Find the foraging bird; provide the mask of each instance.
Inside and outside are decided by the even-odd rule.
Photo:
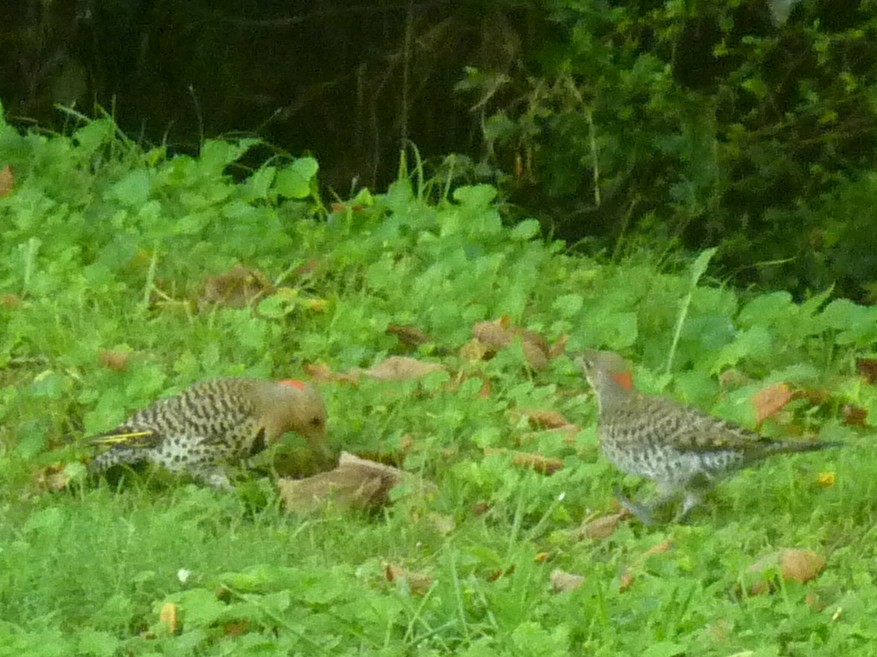
[[[198,383],[174,396],[162,399],[135,414],[116,428],[91,439],[94,445],[111,445],[110,449],[93,459],[89,466],[89,472],[98,473],[116,465],[146,462],[157,463],[174,472],[191,474],[194,478],[220,488],[231,488],[230,482],[222,466],[227,463],[235,463],[255,455],[289,431],[299,433],[320,456],[328,459],[331,455],[326,436],[326,406],[315,386],[296,380],[286,380],[277,382],[246,378],[219,378]]]
[[[774,454],[813,451],[835,446],[840,443],[768,439],[753,431],[667,398],[641,393],[634,389],[631,368],[628,362],[616,353],[588,349],[576,361],[596,393],[599,407],[598,432],[603,453],[620,470],[656,481],[661,495],[652,505],[636,504],[619,495],[620,502],[646,524],[650,524],[652,512],[682,497],[682,507],[676,518],[681,518],[699,504],[716,479],[727,472],[744,467]]]

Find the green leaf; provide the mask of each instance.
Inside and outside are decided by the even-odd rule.
[[[558,315],[568,319],[578,314],[585,302],[581,294],[564,294],[556,298],[551,306]]]
[[[527,241],[540,233],[540,223],[535,219],[526,219],[517,224],[511,231],[509,235],[510,239],[514,241]]]
[[[81,653],[98,657],[112,657],[121,645],[121,641],[109,633],[88,628],[84,628],[79,631],[78,642],[78,649]]]
[[[200,170],[206,174],[218,176],[222,174],[226,166],[234,162],[255,145],[261,142],[257,139],[242,139],[236,142],[231,142],[220,140],[206,140],[202,146],[198,160]]]
[[[310,157],[298,159],[278,171],[274,183],[273,188],[281,195],[291,199],[307,199],[311,194],[317,172],[319,168],[317,161]]]
[[[686,647],[677,643],[666,641],[654,641],[649,643],[647,647],[640,653],[641,657],[675,657],[686,652]]]
[[[877,341],[877,306],[862,306],[845,299],[837,299],[829,304],[822,312],[820,319],[825,326],[839,332],[835,337],[835,342],[842,345],[851,344],[865,345]]]
[[[109,189],[109,193],[122,204],[132,208],[139,208],[148,201],[151,190],[151,182],[149,173],[144,169],[134,169],[128,173],[115,183]]]
[[[717,248],[713,247],[705,250],[699,255],[693,264],[691,270],[691,274],[692,286],[696,285],[705,272],[710,261],[717,251]]]
[[[79,148],[89,154],[94,152],[113,137],[116,127],[112,120],[108,119],[98,119],[91,122],[75,131],[72,138],[79,144]]]
[[[764,326],[754,326],[737,334],[732,343],[723,346],[714,361],[712,369],[714,373],[720,372],[726,368],[736,366],[740,361],[749,358],[759,361],[767,361],[773,352],[774,343],[770,332]]]

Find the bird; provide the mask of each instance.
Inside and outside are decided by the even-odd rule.
[[[238,463],[256,455],[289,431],[299,433],[322,460],[333,458],[326,434],[327,410],[319,391],[311,384],[295,379],[276,381],[238,377],[228,377],[207,380],[194,384],[176,395],[164,398],[137,412],[113,429],[90,438],[91,445],[110,447],[90,462],[88,469],[91,474],[99,474],[114,466],[125,464],[156,463],[175,473],[187,474],[197,481],[222,489],[232,489],[224,465]]]
[[[730,421],[724,420],[666,397],[643,393],[635,389],[630,363],[617,353],[587,349],[574,360],[596,393],[599,408],[598,431],[602,452],[609,461],[624,473],[636,475],[655,481],[659,492],[657,500],[648,505],[632,501],[616,491],[620,503],[646,524],[654,523],[654,513],[681,499],[681,507],[675,518],[678,522],[700,504],[704,496],[722,476],[776,454],[814,451],[839,446],[838,442],[770,439]]]

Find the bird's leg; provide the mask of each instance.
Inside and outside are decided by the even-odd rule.
[[[649,503],[639,502],[632,500],[623,494],[620,489],[616,489],[614,493],[622,507],[638,518],[642,524],[648,526],[656,524],[655,517],[655,513],[662,510],[669,504],[678,498],[678,491],[668,491],[661,495],[656,499]]]
[[[686,518],[689,512],[700,505],[706,495],[712,488],[714,481],[713,477],[706,473],[698,473],[686,482],[683,489],[683,500],[679,511],[674,519],[674,522],[679,522]]]
[[[218,489],[227,491],[234,490],[234,488],[225,472],[220,466],[210,464],[194,467],[190,467],[187,471],[190,476],[195,480],[200,481]]]

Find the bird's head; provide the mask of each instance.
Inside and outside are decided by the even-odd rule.
[[[265,382],[265,386],[258,390],[256,396],[257,412],[261,418],[269,441],[276,440],[285,433],[292,431],[303,437],[318,456],[328,460],[334,457],[329,446],[326,427],[327,413],[324,401],[316,387],[311,384],[298,380],[284,380],[279,382]]]
[[[630,365],[625,359],[616,353],[609,351],[600,351],[587,348],[575,361],[582,370],[587,380],[599,395],[630,392],[634,389],[632,371]]]

